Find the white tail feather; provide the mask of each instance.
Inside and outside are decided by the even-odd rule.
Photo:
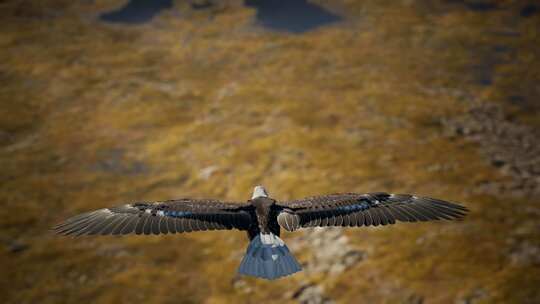
[[[273,234],[260,234],[252,240],[247,249],[238,271],[241,274],[258,277],[271,280],[292,274],[301,270],[301,266],[292,255],[283,241],[277,236]]]

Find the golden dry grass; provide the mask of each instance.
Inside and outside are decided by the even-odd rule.
[[[57,1],[5,1],[0,4],[2,23],[0,31],[0,179],[0,236],[6,245],[0,250],[0,301],[4,303],[176,303],[289,302],[282,294],[289,294],[306,278],[323,284],[329,296],[341,303],[397,303],[419,294],[429,303],[450,303],[482,291],[481,303],[531,303],[539,299],[540,271],[537,265],[511,264],[512,240],[524,240],[539,247],[536,201],[524,198],[498,197],[473,191],[481,182],[508,179],[487,163],[474,144],[442,136],[441,119],[461,114],[472,100],[500,103],[521,122],[537,127],[540,122],[536,109],[505,103],[511,93],[534,99],[539,78],[538,43],[539,17],[514,18],[520,2],[500,1],[501,11],[476,12],[442,2],[341,1],[334,4],[346,17],[345,22],[298,36],[261,31],[252,25],[254,11],[233,3],[210,20],[204,13],[164,14],[151,23],[137,27],[110,26],[95,20],[96,15],[115,6],[105,1],[85,2]],[[247,279],[254,292],[246,294],[232,287],[231,280],[247,243],[243,232],[214,232],[178,236],[70,239],[53,235],[47,228],[76,212],[137,200],[157,200],[188,196],[246,200],[253,185],[263,183],[277,199],[345,191],[375,191],[410,192],[464,202],[472,213],[461,223],[432,223],[346,231],[356,247],[368,251],[368,258],[338,277],[298,275],[274,282]],[[489,86],[478,84],[475,68],[498,45],[506,45],[518,54],[510,59],[484,63],[495,79]],[[12,242],[27,244],[29,249],[15,253],[8,249]],[[201,170],[212,166],[216,169],[207,180],[200,176]],[[175,9],[186,11],[186,5],[177,4]],[[519,35],[492,34],[516,31]]]

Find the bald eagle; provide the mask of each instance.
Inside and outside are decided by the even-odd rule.
[[[469,210],[461,205],[436,199],[405,194],[390,194],[382,192],[370,193],[347,193],[316,196],[290,201],[280,201],[270,198],[265,188],[261,186],[255,186],[252,198],[245,203],[203,199],[181,199],[158,202],[139,202],[101,209],[81,214],[68,219],[53,228],[59,234],[78,236],[89,235],[164,234],[211,230],[225,230],[236,229],[246,231],[250,242],[238,270],[240,274],[272,280],[300,271],[301,267],[280,237],[280,227],[290,232],[307,227],[326,227],[330,226],[349,227],[374,226],[394,224],[398,221],[407,222],[462,219]]]

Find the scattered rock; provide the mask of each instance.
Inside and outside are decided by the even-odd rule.
[[[311,249],[312,255],[304,267],[305,273],[324,273],[332,275],[336,275],[341,273],[361,260],[365,257],[365,253],[352,248],[349,244],[348,238],[340,228],[315,228],[306,230],[306,232],[294,242],[295,251],[299,249],[307,247]]]
[[[304,233],[291,242],[289,247],[293,251],[299,252],[308,249],[311,253],[311,257],[303,265],[303,269],[306,274],[317,273],[321,273],[334,276],[343,272],[365,258],[365,252],[354,249],[349,243],[348,237],[344,234],[343,229],[327,227],[328,228],[320,228],[306,229]],[[333,301],[323,293],[323,286],[312,283],[305,283],[291,297],[297,299],[299,303],[312,304],[333,303]]]
[[[83,274],[84,275],[79,276],[78,280],[80,284],[84,284],[87,280],[88,278],[87,276]]]
[[[232,280],[232,283],[233,287],[243,293],[251,293],[253,290],[248,284],[245,280],[242,279],[240,275],[237,274]]]
[[[218,90],[217,95],[216,97],[218,101],[220,101],[228,97],[230,97],[237,93],[239,87],[238,83],[234,82],[232,82],[225,85],[221,88]]]
[[[409,304],[423,304],[424,302],[424,297],[420,295],[416,294],[412,294],[406,299],[404,303]]]
[[[301,304],[328,304],[335,303],[324,295],[324,290],[322,286],[313,284],[305,284],[300,287],[292,296],[292,298],[297,300]]]
[[[220,168],[217,166],[209,166],[200,170],[198,177],[201,179],[206,180],[207,180]]]
[[[19,253],[24,251],[28,249],[29,247],[29,245],[15,240],[9,240],[4,242],[6,247],[9,252],[14,253]]]
[[[481,300],[486,298],[488,294],[487,293],[484,289],[475,289],[474,291],[467,295],[462,298],[459,299],[454,303],[459,304],[471,304],[480,302]]]
[[[537,246],[526,241],[519,243],[517,248],[516,248],[511,252],[510,257],[511,263],[515,265],[528,266],[534,265],[536,266],[540,265],[540,248]]]
[[[198,10],[210,8],[214,6],[216,4],[212,1],[206,0],[194,0],[190,1],[190,4],[193,9]]]
[[[92,166],[94,170],[101,171],[109,173],[130,175],[143,174],[149,171],[148,167],[145,163],[138,161],[130,161],[126,160],[125,153],[125,149],[112,149],[107,151],[100,153],[100,160]]]

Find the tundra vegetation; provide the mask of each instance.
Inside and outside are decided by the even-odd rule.
[[[109,22],[99,17],[123,6],[126,1],[10,0],[0,1],[0,243],[0,303],[289,303],[314,301],[344,303],[540,303],[540,231],[539,210],[540,156],[538,152],[540,81],[540,8],[532,1],[311,1],[341,20],[303,32],[267,29],[257,19],[257,8],[239,1],[178,1],[140,25]],[[233,276],[247,244],[243,232],[213,232],[147,237],[89,237],[74,239],[60,237],[48,231],[52,225],[76,213],[132,201],[201,197],[246,200],[255,184],[264,184],[274,197],[285,199],[325,193],[382,191],[412,193],[461,202],[472,211],[463,222],[441,222],[343,230],[335,239],[358,258],[335,272],[315,265],[323,259],[314,248],[332,248],[335,243],[319,239],[320,231],[308,231],[296,240],[287,232],[282,235],[300,262],[314,265],[310,270],[273,282]]]

